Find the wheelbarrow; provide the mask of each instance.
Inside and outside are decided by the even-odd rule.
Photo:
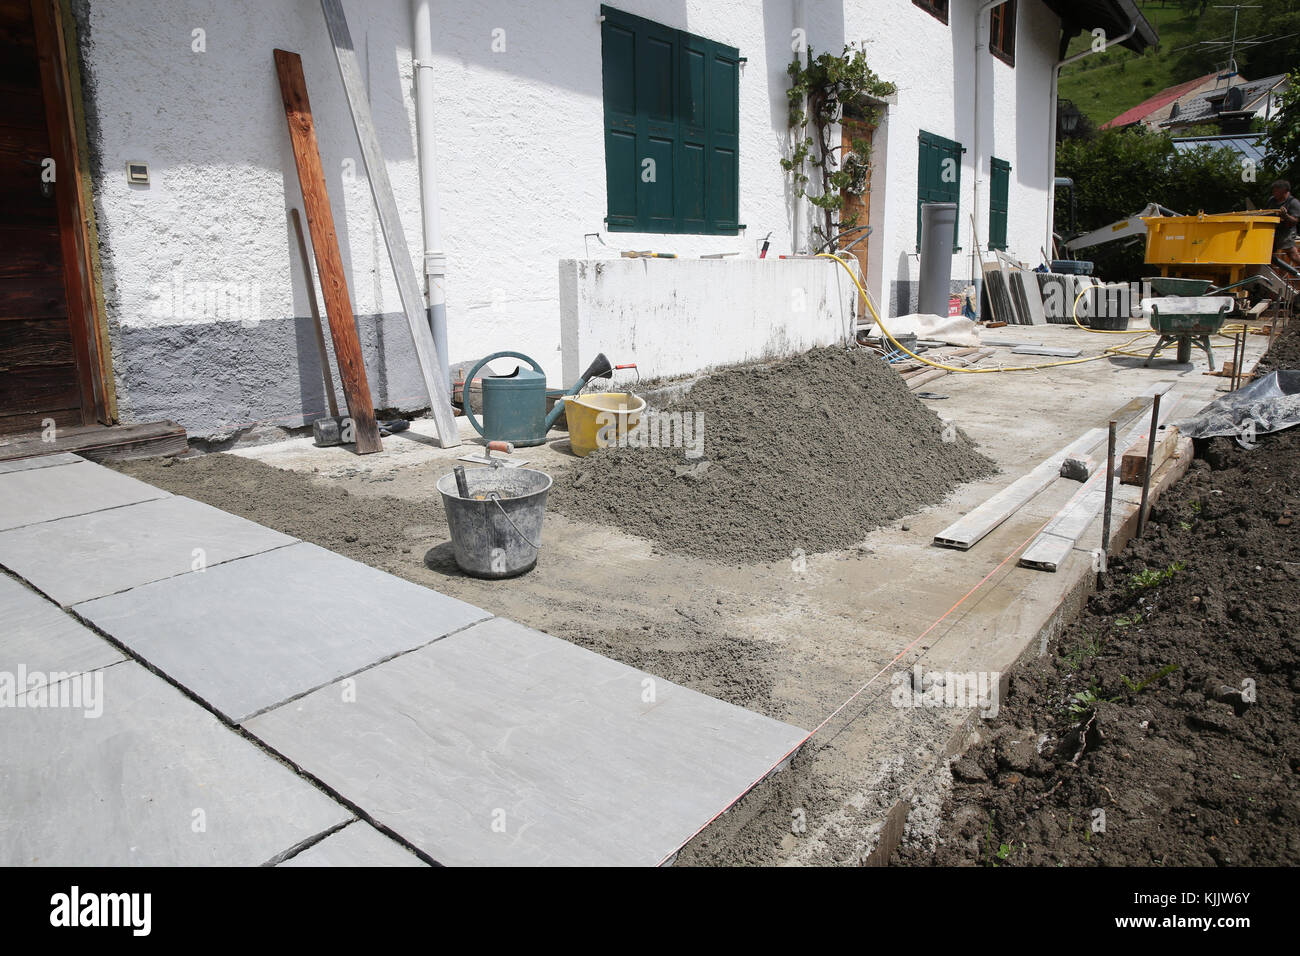
[[[1143,365],[1148,366],[1157,353],[1168,344],[1177,343],[1176,361],[1182,365],[1191,362],[1191,350],[1194,343],[1206,353],[1210,369],[1215,371],[1215,362],[1209,337],[1220,331],[1228,317],[1236,309],[1236,300],[1230,296],[1170,296],[1142,299],[1141,309],[1148,317],[1151,329],[1161,336]]]

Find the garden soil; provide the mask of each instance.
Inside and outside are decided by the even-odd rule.
[[[557,477],[549,506],[574,518],[612,526],[655,542],[660,549],[726,561],[765,561],[850,547],[873,529],[939,501],[964,482],[986,477],[996,470],[960,430],[945,425],[873,352],[827,347],[768,364],[728,367],[698,380],[684,396],[657,412],[662,416],[680,415],[699,430],[690,436],[702,439],[702,457],[688,457],[685,447],[613,447],[587,457]],[[642,433],[657,436],[667,433],[647,414]]]
[[[1049,655],[1017,669],[996,719],[985,723],[981,742],[951,765],[951,792],[935,825],[902,843],[892,862],[913,865],[1293,865],[1300,863],[1300,634],[1300,427],[1264,436],[1250,449],[1222,437],[1202,443],[1189,474],[1154,507],[1146,535],[1117,556],[1081,616],[1066,628]],[[1300,323],[1275,342],[1271,367],[1300,367]]]

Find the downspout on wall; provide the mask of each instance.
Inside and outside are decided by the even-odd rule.
[[[1080,60],[1096,52],[1102,52],[1111,45],[1123,43],[1135,35],[1138,29],[1138,24],[1135,20],[1125,34],[1104,40],[1099,51],[1095,43],[1082,52],[1061,59],[1054,66],[1050,85],[1049,100],[1049,143],[1047,173],[1048,192],[1046,249],[1050,255],[1054,255],[1054,225],[1057,133],[1058,122],[1057,113],[1059,75],[1062,68]],[[1064,51],[1067,42],[1063,34],[1062,51]]]
[[[434,123],[433,59],[430,0],[411,0],[413,22],[412,49],[415,95],[418,163],[420,179],[427,313],[439,359],[441,380],[449,391],[451,386],[448,351],[445,294],[446,256],[442,248],[441,238]]]
[[[982,152],[982,107],[980,78],[981,74],[982,54],[988,47],[989,18],[985,17],[993,8],[1002,4],[1006,0],[987,0],[977,9],[973,71],[974,108],[973,113],[974,128],[973,145],[973,192],[971,214],[974,224],[972,229],[978,230],[980,187],[983,173]],[[972,276],[978,290],[982,282],[982,270],[979,263],[975,261],[978,238],[976,233],[972,238],[971,248],[972,264]],[[961,223],[956,222],[954,236],[960,235]]]

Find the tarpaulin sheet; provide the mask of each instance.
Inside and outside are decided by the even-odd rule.
[[[1247,436],[1278,431],[1300,423],[1300,370],[1283,370],[1271,373],[1211,403],[1191,418],[1174,423],[1182,434],[1194,438],[1221,436]]]

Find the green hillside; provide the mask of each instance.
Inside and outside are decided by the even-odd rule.
[[[1201,38],[1195,10],[1172,3],[1147,2],[1139,4],[1144,15],[1155,27],[1160,38],[1159,49],[1149,49],[1141,56],[1121,47],[1093,55],[1063,69],[1060,77],[1059,94],[1061,98],[1071,100],[1095,125],[1099,126],[1163,90],[1188,78],[1178,74],[1180,49]],[[1070,54],[1083,51],[1093,39],[1085,34],[1075,38],[1070,48]]]

